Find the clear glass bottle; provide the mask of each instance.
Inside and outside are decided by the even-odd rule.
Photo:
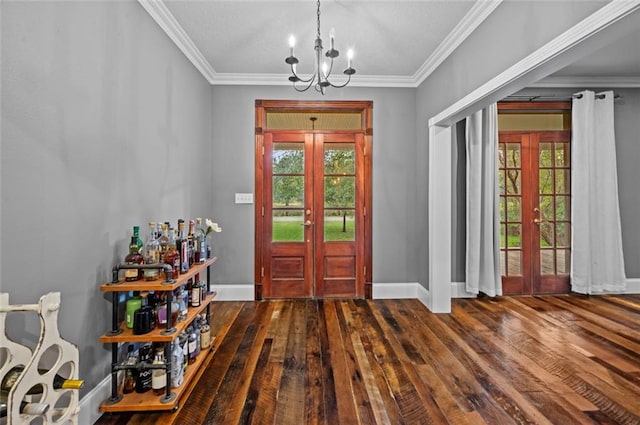
[[[156,222],[149,222],[149,235],[147,240],[144,245],[143,254],[144,264],[157,265],[161,263],[160,250],[160,244],[155,234],[156,228]],[[144,276],[145,280],[149,281],[158,279],[160,274],[160,269],[144,269]]]
[[[137,370],[132,368],[125,369],[125,374],[123,386],[123,393],[126,394],[134,392],[136,382],[137,374]],[[135,366],[137,363],[137,356],[134,345],[129,344],[128,349],[128,356],[126,362],[126,366]]]
[[[189,268],[188,251],[188,241],[186,237],[185,230],[185,224],[183,219],[178,219],[178,225],[176,243],[176,247],[179,253],[180,257],[180,273],[184,273],[188,272]]]
[[[162,395],[165,391],[166,385],[167,385],[166,378],[166,368],[154,368],[152,374],[152,387],[154,394],[158,395]],[[155,351],[153,365],[161,365],[165,366],[164,347],[158,347]]]
[[[168,225],[167,227],[166,223],[163,223],[159,225],[159,231],[158,242],[160,246],[160,250],[161,258],[163,257],[167,250],[169,242],[168,229]]]
[[[143,257],[140,253],[137,244],[135,236],[131,236],[131,241],[129,245],[129,251],[128,255],[124,259],[124,263],[128,265],[139,265],[144,263]],[[125,269],[124,273],[125,281],[135,281],[140,280],[143,276],[143,269],[132,268],[134,269]]]
[[[172,388],[176,388],[180,386],[184,379],[183,357],[183,353],[182,348],[180,344],[179,339],[175,339],[172,343],[171,348],[172,346],[171,356],[172,364],[171,362],[172,367],[171,384]]]

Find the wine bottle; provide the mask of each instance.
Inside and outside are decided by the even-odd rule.
[[[167,383],[166,369],[162,368],[153,369],[152,376],[152,386],[153,392],[157,395],[161,395],[165,392],[165,388]],[[164,354],[162,347],[156,349],[153,365],[165,365]]]
[[[6,373],[0,385],[0,391],[8,393],[14,385],[19,376],[23,373],[25,367],[23,364],[12,368]],[[84,385],[84,380],[68,379],[56,374],[53,380],[53,389],[81,389]],[[36,384],[30,388],[27,394],[41,394],[44,390],[42,384]],[[47,373],[47,370],[39,370],[40,375]]]
[[[29,415],[38,416],[45,414],[49,408],[49,404],[45,403],[31,403],[24,401],[20,401],[20,413],[25,415]],[[0,417],[4,418],[8,416],[8,393],[1,392],[0,395]]]
[[[180,274],[188,272],[189,268],[188,251],[188,241],[185,235],[185,229],[184,224],[185,224],[183,219],[178,219],[178,235],[176,241],[176,247],[179,253],[180,259]]]
[[[206,313],[202,313],[201,316],[201,350],[205,350],[210,347],[211,339],[211,335],[210,326],[207,322],[206,317]]]

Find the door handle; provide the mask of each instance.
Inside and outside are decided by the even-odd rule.
[[[300,223],[300,225],[302,225],[306,227],[312,226],[313,224],[314,223],[309,220],[307,220],[303,223]]]

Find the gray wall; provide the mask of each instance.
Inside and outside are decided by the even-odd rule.
[[[81,397],[108,374],[110,362],[109,347],[98,343],[98,337],[110,328],[110,301],[97,287],[111,279],[110,269],[126,255],[132,226],[141,224],[145,236],[147,221],[211,215],[212,196],[207,183],[211,181],[211,87],[136,1],[70,2],[1,2],[2,60],[1,209],[1,290],[10,294],[11,303],[36,303],[41,295],[51,291],[61,291],[62,301],[59,326],[63,337],[80,347],[80,376],[87,381]],[[10,320],[9,333],[20,340],[35,341],[40,328],[34,317],[19,316]]]
[[[222,225],[224,231],[214,237],[215,249],[220,258],[213,277],[215,284],[253,284],[254,222],[253,205],[234,205],[234,192],[254,192],[254,157],[255,99],[342,100],[373,100],[373,281],[399,283],[416,282],[416,244],[414,225],[416,180],[415,171],[415,89],[393,89],[348,88],[339,90],[329,90],[325,97],[314,92],[301,95],[288,86],[276,87],[234,86],[214,86],[213,91],[213,143],[214,157],[212,163],[215,219]]]
[[[519,61],[549,41],[603,6],[606,2],[599,1],[577,2],[547,2],[525,1],[503,2],[418,88],[416,98],[417,176],[419,183],[416,196],[419,221],[415,223],[419,240],[418,249],[418,272],[419,282],[428,289],[429,285],[428,278],[429,269],[426,259],[428,255],[428,169],[426,165],[428,161],[428,120],[440,112]],[[453,237],[458,238],[462,235],[453,233]],[[455,245],[451,249],[456,256]]]

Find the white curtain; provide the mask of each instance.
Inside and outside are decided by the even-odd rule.
[[[620,291],[626,288],[618,196],[614,125],[613,92],[609,91],[597,95],[587,90],[574,96],[572,111],[572,204],[571,212],[572,228],[571,282],[572,291],[587,294],[609,291]]]
[[[473,294],[484,293],[490,296],[502,296],[502,288],[500,268],[499,200],[498,193],[497,162],[498,133],[497,118],[497,103],[492,105],[466,118],[466,200],[466,292]]]

